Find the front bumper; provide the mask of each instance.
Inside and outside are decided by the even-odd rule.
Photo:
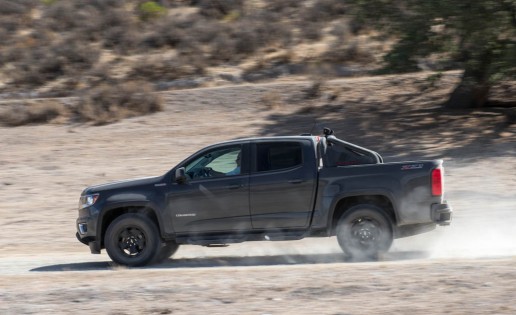
[[[453,211],[450,205],[445,202],[446,203],[433,204],[431,208],[431,214],[432,220],[436,223],[440,225],[450,225]]]
[[[76,236],[79,241],[84,244],[89,246],[92,253],[100,253],[100,244],[98,244],[97,235],[98,212],[95,208],[90,211],[90,209],[79,209],[79,216],[76,221]]]

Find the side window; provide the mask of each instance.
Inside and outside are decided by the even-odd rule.
[[[241,172],[240,167],[242,146],[240,145],[219,148],[206,152],[195,158],[190,162],[185,165],[186,174],[192,179],[212,177],[217,177],[239,175]]]
[[[257,144],[257,171],[261,172],[285,169],[291,168],[302,164],[302,147],[300,143],[296,142],[274,142],[272,143],[261,143]]]
[[[373,164],[374,160],[369,156],[357,151],[342,145],[336,144],[327,147],[325,157],[325,166],[327,167],[348,166],[352,165],[369,164]]]
[[[227,175],[230,173],[232,173],[228,175],[238,175],[234,174],[235,168],[240,167],[240,149],[235,148],[230,150],[224,150],[221,155],[215,158],[209,163],[206,166],[219,173],[223,173]]]

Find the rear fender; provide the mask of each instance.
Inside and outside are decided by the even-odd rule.
[[[331,206],[331,211],[328,216],[327,229],[328,227],[328,235],[333,235],[337,221],[346,211],[348,209],[354,205],[359,204],[373,204],[381,207],[391,220],[394,226],[395,226],[398,221],[396,200],[393,194],[389,190],[372,190],[357,192],[349,192],[337,195],[333,200]]]

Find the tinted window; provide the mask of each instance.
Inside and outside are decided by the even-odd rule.
[[[366,164],[374,164],[375,162],[372,157],[366,155],[358,151],[340,144],[334,144],[327,147],[326,151],[325,160],[325,166],[328,167],[344,166]]]
[[[240,175],[241,145],[232,146],[214,149],[214,150],[204,153],[185,165],[186,172],[190,177],[192,179],[210,177],[215,177],[236,175]]]
[[[263,143],[257,144],[257,171],[260,172],[277,170],[291,168],[302,164],[302,148],[300,143],[294,142],[276,142],[274,143]]]

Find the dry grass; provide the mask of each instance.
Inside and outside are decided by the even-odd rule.
[[[261,97],[261,101],[266,110],[277,110],[281,108],[283,102],[281,96],[278,92],[268,92]]]
[[[11,127],[26,125],[47,123],[51,122],[60,116],[66,116],[68,112],[63,104],[55,100],[44,100],[40,101],[28,101],[18,102],[12,105],[6,104],[2,104],[2,110],[0,110],[0,124]]]
[[[156,112],[162,110],[162,101],[159,95],[154,93],[151,85],[140,81],[131,81],[129,82],[110,84],[105,83],[89,90],[81,97],[77,106],[74,110],[74,119],[81,121],[90,121],[98,125],[115,122],[122,119]]]

